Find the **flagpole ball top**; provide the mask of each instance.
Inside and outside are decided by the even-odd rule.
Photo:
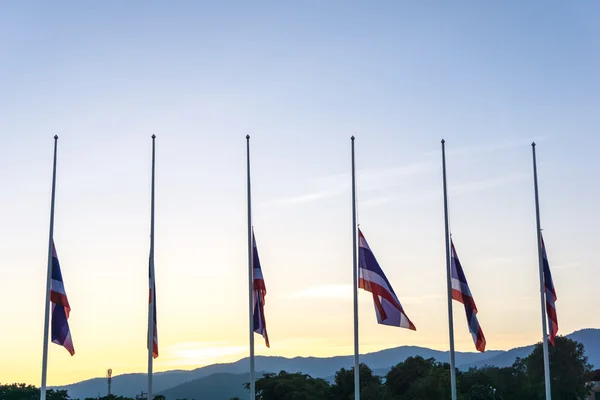
[[[351,136],[351,140],[354,141],[355,139],[355,137],[353,136]]]
[[[54,138],[56,141],[58,139],[58,135],[55,135]]]
[[[445,139],[442,139],[441,142],[443,144],[445,144]]]
[[[156,135],[154,134],[150,137],[153,139],[157,138],[156,137]]]
[[[534,142],[532,142],[532,147],[535,147],[536,145],[536,143]]]
[[[246,136],[247,141],[248,140],[250,139],[250,135],[248,133]]]

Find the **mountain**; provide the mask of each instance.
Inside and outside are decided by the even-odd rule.
[[[489,358],[461,365],[457,363],[460,369],[466,370],[471,367],[482,367],[486,365],[502,367],[511,366],[517,357],[523,358],[528,356],[534,350],[534,345],[527,346],[516,348],[506,351]],[[588,357],[588,362],[597,368],[600,366],[600,329],[582,329],[566,336],[573,340],[584,344],[586,356]]]
[[[331,377],[341,368],[351,368],[353,364],[353,356],[338,356],[325,358],[309,357],[299,357],[291,358],[256,356],[255,361],[256,371],[278,372],[282,370],[289,372],[301,372],[316,377],[326,378]],[[177,371],[159,372],[153,374],[153,388],[158,393],[190,381],[206,377],[215,374],[230,374],[237,375],[246,373],[249,369],[249,359],[245,358],[235,362],[224,364],[216,364],[189,371]],[[383,350],[378,352],[361,355],[361,362],[365,362],[374,369],[387,369],[409,357],[419,355],[428,358],[445,361],[449,359],[449,353],[415,346],[403,346],[396,348]],[[118,395],[129,397],[134,397],[147,387],[147,375],[143,373],[132,373],[112,377],[112,393]],[[107,385],[105,378],[95,378],[59,388],[68,390],[70,397],[80,399],[106,393]],[[491,351],[485,354],[477,353],[455,353],[457,364],[478,361],[502,352]]]
[[[166,399],[182,399],[186,398],[190,400],[227,400],[234,397],[245,398],[248,396],[248,391],[242,386],[249,381],[249,373],[242,374],[216,373],[209,376],[193,380],[164,391],[157,393],[164,395]]]
[[[165,393],[183,386],[191,391],[184,397],[193,398],[189,393],[199,393],[191,390],[192,387],[217,389],[218,383],[227,381],[228,377],[232,379],[232,383],[224,385],[237,390],[239,381],[243,379],[249,368],[249,359],[245,358],[232,363],[211,365],[188,371],[179,370],[155,373],[153,381],[154,391]],[[340,368],[351,368],[353,364],[353,356],[340,356],[324,358],[310,357],[297,357],[293,358],[256,356],[256,371],[278,372],[282,370],[289,372],[300,372],[330,380]],[[419,355],[425,358],[432,358],[444,362],[449,361],[449,352],[413,346],[404,346],[361,355],[361,360],[382,376],[392,366],[409,357]],[[534,349],[533,345],[504,351],[488,351],[484,353],[472,352],[455,352],[456,366],[463,370],[473,367],[480,367],[485,365],[510,366],[517,357],[526,357]],[[139,373],[114,376],[112,380],[112,390],[114,394],[131,397],[145,389],[147,382],[146,374]],[[584,344],[590,363],[600,367],[600,329],[584,329],[566,336]],[[67,390],[72,398],[84,398],[106,393],[106,380],[102,378],[95,378],[58,388]],[[215,380],[203,378],[215,376]]]
[[[147,387],[147,374],[141,373],[133,373],[114,376],[112,380],[112,393],[118,395],[129,397],[133,397],[138,394]],[[95,378],[58,388],[68,390],[69,396],[74,399],[84,399],[88,397],[95,397],[99,394],[106,395],[107,391],[107,383],[106,378]],[[186,382],[195,378],[190,378],[190,371],[175,370],[166,372],[158,373],[153,374],[153,388],[157,391],[162,391]]]

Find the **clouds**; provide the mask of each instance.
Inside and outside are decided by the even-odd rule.
[[[539,136],[535,136],[530,138],[504,138],[492,143],[467,145],[465,146],[453,147],[450,142],[446,144],[446,155],[453,157],[467,157],[480,156],[521,147],[525,148],[533,142],[537,143],[545,141],[547,137]],[[436,150],[422,153],[422,157],[436,156],[441,158],[440,150]]]
[[[405,164],[374,168],[357,168],[357,189],[362,207],[377,207],[394,201],[409,202],[419,202],[437,200],[441,195],[441,164],[441,155],[439,150],[417,154],[414,161]],[[300,193],[292,193],[264,203],[263,206],[280,207],[307,205],[350,193],[351,187],[351,171],[347,172],[315,177],[302,183],[306,189]],[[532,140],[539,142],[545,140],[544,136],[530,139],[525,138],[513,139],[503,139],[491,144],[456,147],[447,147],[446,154],[455,162],[474,164],[471,168],[477,170],[475,165],[482,164],[489,157],[517,148],[529,146]],[[473,179],[455,183],[449,182],[449,195],[462,195],[479,192],[510,185],[531,178],[529,173],[499,171],[480,179]],[[433,186],[434,179],[437,186]]]
[[[368,193],[375,192],[400,186],[408,180],[434,171],[436,167],[434,161],[420,161],[409,164],[382,168],[358,170],[356,179],[361,193]],[[351,191],[351,172],[348,172],[313,178],[308,184],[310,190],[301,194],[286,196],[267,202],[271,206],[289,206],[310,203],[338,196]]]
[[[295,299],[326,300],[332,300],[348,302],[352,301],[352,284],[328,284],[326,285],[318,285],[307,287],[291,293],[285,296],[286,298]],[[424,293],[424,294],[416,296],[406,296],[400,295],[401,304],[423,304],[442,299],[442,295]],[[371,302],[371,296],[359,296],[359,302]]]
[[[293,299],[327,299],[348,300],[352,300],[352,285],[348,284],[331,284],[327,285],[320,285],[308,287],[305,288],[287,295],[285,297]]]
[[[232,356],[239,356],[247,351],[247,346],[237,346],[231,345],[227,342],[219,341],[213,341],[209,342],[181,342],[163,349],[164,356],[160,363],[163,365],[179,366],[190,365],[205,365],[232,358]]]

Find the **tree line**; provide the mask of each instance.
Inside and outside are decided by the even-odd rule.
[[[0,385],[0,400],[40,400],[40,388],[22,383],[20,384]],[[67,390],[59,390],[49,389],[46,393],[46,400],[79,400],[81,399],[74,399],[68,396]],[[111,396],[93,397],[82,399],[81,400],[147,400],[147,398],[142,396],[138,396],[134,399],[122,396],[110,395]],[[153,397],[154,400],[165,400],[164,395],[158,395]]]
[[[450,400],[450,364],[417,356],[410,357],[394,366],[383,376],[377,376],[366,364],[359,364],[361,400]],[[467,371],[457,371],[457,392],[459,400],[545,400],[542,344],[538,343],[531,354],[524,358],[518,358],[510,367],[494,367],[472,368]],[[343,368],[336,372],[332,382],[300,373],[289,373],[285,371],[265,374],[256,381],[257,400],[348,400],[354,397],[354,369]],[[593,367],[588,363],[583,344],[564,337],[557,337],[555,346],[549,348],[553,400],[574,400],[585,399],[591,392],[592,385],[589,381]],[[23,384],[0,385],[0,400],[39,400],[39,388]],[[69,398],[66,391],[48,390],[46,400],[80,400]],[[118,396],[104,396],[92,400],[137,400]],[[153,400],[164,400],[164,396],[156,396]],[[202,399],[202,394],[198,392],[197,399]]]
[[[362,400],[450,400],[450,364],[418,356],[408,358],[394,366],[382,377],[376,375],[366,364],[360,364],[359,370],[360,380],[360,396]],[[459,400],[545,400],[542,343],[538,343],[531,354],[524,358],[518,358],[510,367],[500,367],[488,366],[481,368],[472,368],[467,371],[457,371],[457,396]],[[266,374],[256,381],[257,400],[348,400],[354,397],[354,368],[348,369],[341,368],[335,375],[332,383],[320,378],[316,378],[300,373],[289,373],[282,371],[277,374]],[[550,360],[552,400],[575,400],[586,399],[591,392],[592,385],[589,381],[593,367],[588,363],[583,344],[564,337],[556,337],[556,346],[551,346],[549,350]]]

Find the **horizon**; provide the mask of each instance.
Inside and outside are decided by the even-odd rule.
[[[178,368],[154,372],[158,374],[178,371],[189,372],[208,367],[219,365],[223,365],[234,364],[250,358],[247,356],[230,361],[213,363],[189,368]],[[298,358],[303,359],[317,358],[318,359],[328,359],[340,357],[352,357],[353,353],[330,356],[319,357],[309,356],[294,356],[288,357],[276,355],[261,355],[256,357],[261,357],[274,358],[281,357],[289,360],[293,360]],[[400,346],[388,348],[366,353],[361,353],[361,356],[380,352],[388,350],[392,350],[402,348],[414,348],[437,351],[445,353],[449,353],[449,349],[434,349],[420,346],[406,345],[400,345]],[[541,339],[539,342],[507,349],[486,349],[485,353],[481,353],[477,351],[460,351],[460,353],[484,354],[490,352],[505,352],[521,348],[531,347],[541,342]],[[106,376],[97,376],[63,385],[56,385],[53,387],[58,388],[96,379],[106,379]],[[120,374],[114,374],[114,370],[111,378],[127,375],[138,374],[147,375],[147,372],[124,372]],[[568,336],[580,332],[588,330],[593,330],[600,331],[600,328],[583,328],[560,336]],[[214,374],[232,374],[237,375],[237,373],[225,372],[218,372]],[[460,363],[457,368],[461,366]]]
[[[542,228],[556,292],[559,334],[600,326],[600,319],[585,308],[600,279],[596,239],[600,216],[597,211],[600,134],[600,52],[599,2],[587,0],[573,4],[507,1],[500,4],[407,4],[384,0],[373,5],[345,1],[249,4],[236,0],[214,4],[185,1],[174,5],[108,0],[101,3],[66,2],[54,4],[35,0],[0,4],[0,76],[3,143],[0,160],[0,222],[0,301],[5,305],[0,332],[0,379],[40,385],[53,135],[59,134],[54,239],[71,310],[69,323],[75,350],[73,357],[62,347],[49,343],[48,385],[56,386],[84,379],[107,369],[136,371],[146,369],[151,138],[156,133],[156,284],[159,356],[154,362],[155,371],[219,362],[248,354],[248,299],[245,135],[251,134],[253,222],[267,292],[265,310],[271,349],[255,334],[256,355],[332,355],[352,352],[352,246],[350,172],[350,136],[356,136],[358,223],[417,332],[378,325],[371,295],[359,289],[360,353],[406,344],[443,350],[449,348],[440,139],[446,139],[450,220],[454,244],[479,311],[477,315],[490,349],[507,349],[537,342],[542,338],[531,146],[536,141]],[[475,350],[462,305],[453,301],[456,351]]]

